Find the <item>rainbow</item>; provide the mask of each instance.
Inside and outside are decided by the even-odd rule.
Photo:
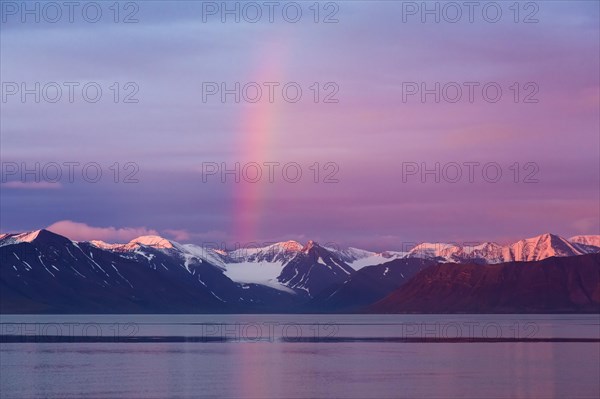
[[[278,161],[272,158],[272,151],[277,139],[277,132],[280,125],[281,110],[280,85],[276,90],[275,103],[269,103],[267,87],[264,87],[262,100],[254,104],[242,103],[243,111],[236,130],[239,134],[238,145],[235,152],[236,162],[240,162],[242,166],[247,162],[256,162],[262,166],[263,162]],[[268,182],[267,170],[264,166],[262,180],[257,183],[249,183],[242,180],[240,184],[236,184],[233,195],[234,203],[232,234],[241,245],[255,242],[260,235],[261,224],[264,220],[265,210],[264,200],[272,187]],[[291,46],[284,38],[280,37],[275,40],[271,40],[258,55],[258,66],[242,84],[249,82],[257,82],[262,86],[263,82],[284,82],[284,75],[286,55]]]

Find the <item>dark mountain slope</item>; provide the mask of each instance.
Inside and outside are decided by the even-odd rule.
[[[433,260],[410,258],[408,259],[398,259],[378,265],[365,267],[350,275],[345,282],[326,290],[311,301],[310,306],[316,309],[331,311],[352,311],[377,301],[383,298],[407,282],[417,273],[427,267],[436,264]]]
[[[369,312],[382,313],[559,313],[600,313],[600,254],[594,254],[570,257],[554,257],[534,262],[513,262],[493,265],[453,264],[441,264],[432,266],[419,273],[409,282],[380,301],[366,308]]]

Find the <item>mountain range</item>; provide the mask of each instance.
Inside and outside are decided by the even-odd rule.
[[[294,241],[285,241],[258,248],[244,248],[231,251],[180,243],[157,236],[142,236],[123,244],[110,244],[100,241],[74,241],[44,229],[25,233],[0,235],[0,313],[168,313],[413,312],[600,312],[600,236],[578,236],[567,239],[549,233],[505,245],[488,242],[469,245],[441,243],[421,243],[406,251],[375,252],[354,248],[331,248],[310,240],[304,245]]]

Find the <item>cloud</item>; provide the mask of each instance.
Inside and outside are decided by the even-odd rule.
[[[90,226],[84,223],[76,222],[68,220],[64,220],[54,223],[46,228],[49,230],[65,236],[71,239],[81,241],[98,240],[110,242],[128,242],[135,238],[146,235],[158,235],[158,231],[144,227],[125,227],[121,228],[109,227],[98,227]]]

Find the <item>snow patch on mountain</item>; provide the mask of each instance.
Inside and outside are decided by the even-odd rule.
[[[370,266],[376,265],[388,262],[397,259],[405,258],[409,254],[405,252],[386,251],[381,253],[373,253],[373,255],[352,261],[346,263],[355,270],[359,270],[365,267]]]
[[[142,236],[134,239],[130,241],[127,245],[143,245],[148,246],[159,249],[174,248],[170,241],[159,236],[151,235],[147,236]]]
[[[408,254],[407,252],[389,251],[379,252],[379,253],[352,247],[342,249],[338,249],[329,247],[324,247],[329,251],[335,254],[340,260],[344,262],[355,270],[359,270],[365,267],[384,263],[392,260],[406,257]]]
[[[279,261],[273,262],[239,262],[227,264],[224,274],[232,280],[239,283],[252,284],[250,283],[265,285],[276,289],[293,293],[294,291],[277,281],[277,278],[281,272],[283,267],[283,262]]]
[[[233,262],[241,262],[245,261],[250,262],[281,262],[286,263],[303,250],[304,246],[296,241],[287,241],[285,242],[280,242],[262,247],[252,247],[242,248],[229,252],[228,255]]]
[[[174,247],[182,253],[186,260],[186,267],[195,262],[201,262],[205,261],[224,270],[225,270],[226,266],[224,255],[223,255],[218,251],[211,248],[203,247],[192,244],[183,244],[173,243]]]
[[[41,230],[33,231],[15,234],[3,234],[0,240],[0,246],[2,246],[27,242],[31,243],[37,238]]]
[[[106,250],[114,250],[118,249],[124,245],[125,244],[112,244],[99,240],[91,240],[93,241],[89,241],[89,243],[98,248]]]
[[[577,235],[579,236],[574,236],[568,239],[569,242],[574,243],[581,244],[598,247],[600,248],[600,235]]]

